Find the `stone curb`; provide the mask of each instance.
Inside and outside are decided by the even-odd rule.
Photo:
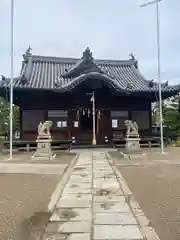
[[[113,169],[113,170],[115,173],[121,186],[123,192],[126,198],[126,195],[128,199],[128,195],[132,195],[132,193],[127,184],[125,180],[119,171],[118,171],[116,166],[113,166],[112,157],[108,154],[110,153],[107,153],[107,157],[109,162],[110,162],[110,164]]]
[[[157,234],[154,229],[149,225],[151,225],[150,221],[144,214],[140,207],[140,206],[133,196],[133,195],[130,189],[129,188],[127,183],[120,172],[117,168],[117,167],[113,165],[112,157],[111,157],[108,152],[106,155],[108,160],[109,161],[111,166],[117,177],[118,182],[119,181],[121,188],[126,200],[128,203],[134,215],[140,226],[140,229],[144,240],[160,240],[159,236]]]
[[[48,212],[52,212],[54,209],[57,203],[63,189],[69,178],[69,177],[73,170],[73,168],[79,156],[80,155],[76,155],[72,160],[71,162],[64,173],[63,177],[62,178],[56,187],[51,197],[51,199],[48,205]]]

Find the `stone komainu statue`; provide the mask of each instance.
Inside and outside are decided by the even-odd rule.
[[[131,136],[135,137],[139,137],[139,132],[138,134],[139,128],[136,122],[130,121],[132,120],[126,120],[125,123],[126,128],[127,128],[126,132],[126,136],[128,137]]]
[[[38,126],[38,136],[41,137],[41,136],[44,137],[49,137],[47,138],[51,137],[50,129],[52,126],[52,121],[45,121],[44,123],[40,122]]]

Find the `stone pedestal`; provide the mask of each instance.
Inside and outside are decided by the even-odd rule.
[[[125,149],[125,153],[128,154],[138,154],[142,153],[142,149],[141,151],[139,140],[140,142],[140,138],[136,138],[138,137],[134,138],[128,137],[124,140],[126,140]]]
[[[52,152],[51,144],[52,140],[53,139],[49,138],[47,139],[38,137],[37,141],[36,139],[37,144],[37,148],[36,151],[32,157],[32,160],[51,160],[55,159],[56,156],[57,155]]]

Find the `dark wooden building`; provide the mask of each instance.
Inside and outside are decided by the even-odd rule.
[[[125,131],[124,120],[131,119],[138,123],[141,136],[152,136],[151,109],[151,103],[158,100],[158,84],[153,81],[149,81],[140,73],[137,61],[132,54],[130,59],[125,61],[103,60],[94,59],[89,48],[86,48],[81,59],[70,58],[48,57],[32,55],[29,48],[23,56],[21,71],[19,77],[14,78],[14,104],[20,106],[21,112],[21,139],[26,140],[36,140],[37,132],[37,127],[40,121],[49,120],[53,121],[52,134],[53,140],[70,139],[74,139],[75,144],[80,144],[84,141],[91,143],[93,123],[92,118],[92,106],[91,95],[94,91],[96,115],[95,116],[97,144],[111,143],[114,134],[117,133],[123,135]],[[179,92],[179,86],[169,86],[167,83],[162,85],[162,97],[167,98]],[[6,97],[9,93],[9,89],[10,79],[3,77],[0,83],[0,95]]]

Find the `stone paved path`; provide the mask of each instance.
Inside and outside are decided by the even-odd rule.
[[[144,239],[142,233],[139,223],[122,190],[120,180],[119,182],[119,177],[111,166],[104,152],[83,152],[79,157],[71,175],[56,205],[56,207],[48,223],[43,240],[98,240],[139,240]],[[153,240],[159,238],[146,238]]]

